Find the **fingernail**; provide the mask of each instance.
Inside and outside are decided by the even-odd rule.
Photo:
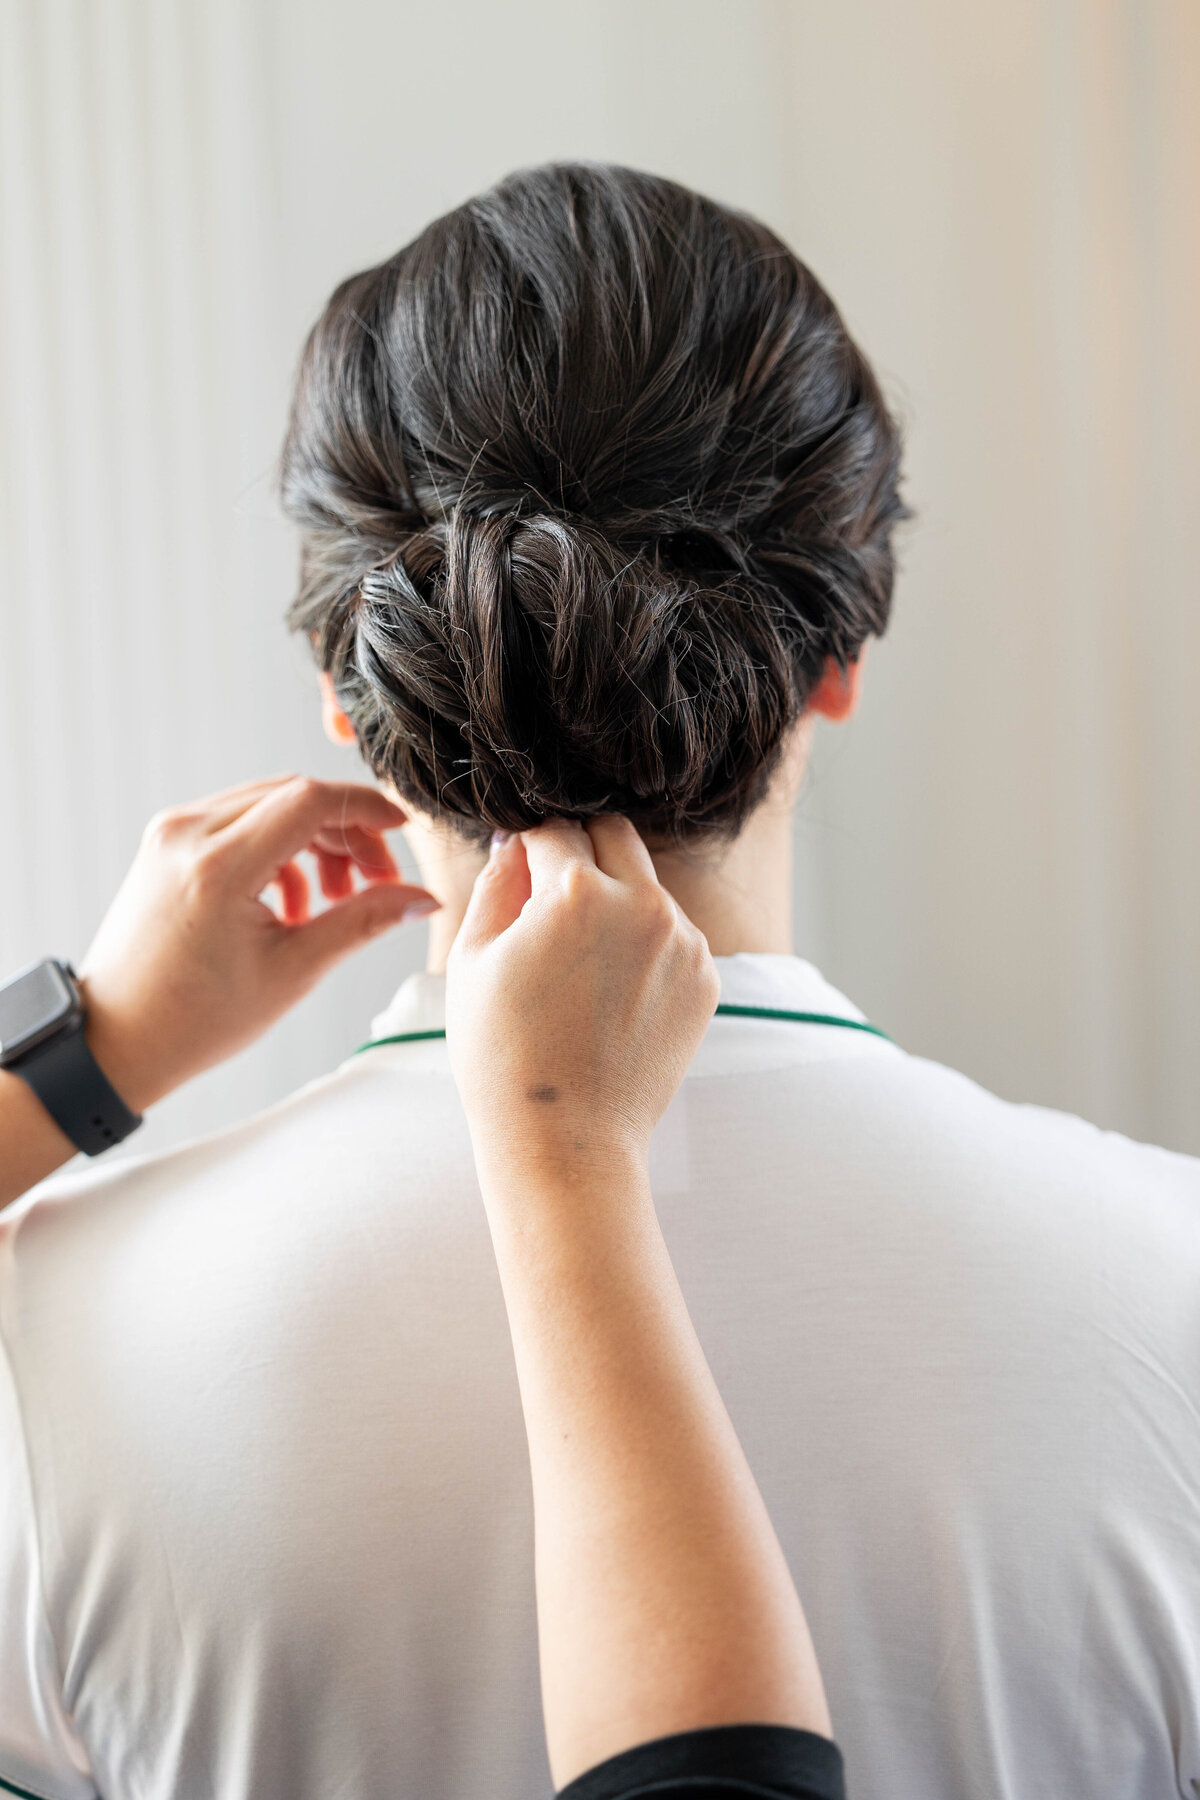
[[[407,922],[427,916],[440,909],[442,903],[431,896],[412,901],[404,910],[402,916],[402,922]]]
[[[493,833],[491,837],[489,855],[493,855],[508,841],[512,834],[508,829],[498,828]]]

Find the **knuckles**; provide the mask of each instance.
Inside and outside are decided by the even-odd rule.
[[[582,863],[571,865],[564,871],[561,882],[562,899],[571,912],[590,918],[600,909],[605,898],[604,878],[594,865]]]
[[[164,808],[152,816],[145,827],[142,838],[143,846],[150,849],[167,847],[174,844],[194,821],[194,816],[188,809],[181,807]]]
[[[286,811],[298,814],[306,812],[318,813],[325,801],[331,784],[313,776],[294,774],[284,779],[269,798]]]
[[[679,915],[672,899],[662,887],[656,885],[649,888],[639,899],[639,907],[648,928],[657,935],[665,937],[674,935],[679,926]]]
[[[202,900],[224,885],[228,859],[220,847],[205,847],[192,859],[188,876],[190,886],[197,897]]]
[[[571,865],[562,875],[558,896],[561,925],[568,931],[597,939],[612,934],[647,955],[668,954],[674,944],[681,950],[695,941],[697,955],[707,955],[706,943],[679,911],[669,894],[655,882],[619,885],[592,864]]]
[[[305,803],[314,802],[324,791],[326,784],[316,777],[295,775],[288,778],[284,785],[286,790],[299,802]]]
[[[627,928],[648,951],[660,953],[671,947],[679,932],[679,917],[670,896],[661,887],[648,885],[635,893],[630,899]]]

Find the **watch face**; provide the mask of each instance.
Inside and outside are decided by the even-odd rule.
[[[76,1010],[75,994],[58,964],[47,960],[31,966],[0,987],[0,1061],[7,1062],[47,1036]]]

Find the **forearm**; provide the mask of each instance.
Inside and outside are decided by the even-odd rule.
[[[547,1736],[557,1783],[637,1742],[699,1726],[746,1721],[792,1724],[827,1733],[829,1720],[805,1622],[773,1530],[689,1320],[655,1216],[646,1173],[635,1159],[576,1175],[571,1190],[533,1170],[521,1175],[481,1159],[481,1170],[513,1338],[529,1440],[536,1520],[538,1606]]]
[[[13,1071],[0,1069],[0,1211],[74,1157],[78,1152],[27,1083]],[[84,1031],[90,1051],[119,1094],[135,1112],[141,1112],[171,1090],[171,1082],[165,1079],[153,1053],[154,1044],[139,1042],[136,1033],[122,1032],[103,1007],[89,1010]]]
[[[0,1210],[5,1207],[76,1155],[74,1146],[58,1127],[32,1091],[21,1078],[7,1070],[0,1070]]]

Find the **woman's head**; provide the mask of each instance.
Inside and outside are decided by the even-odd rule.
[[[285,507],[302,528],[301,582],[290,620],[309,634],[372,771],[412,804],[477,836],[554,816],[625,812],[653,840],[736,831],[763,796],[784,742],[831,658],[845,668],[887,624],[893,582],[892,529],[901,517],[898,434],[870,369],[814,276],[764,226],[662,179],[618,168],[574,164],[523,172],[430,225],[408,248],[338,287],[305,347],[282,464]]]

